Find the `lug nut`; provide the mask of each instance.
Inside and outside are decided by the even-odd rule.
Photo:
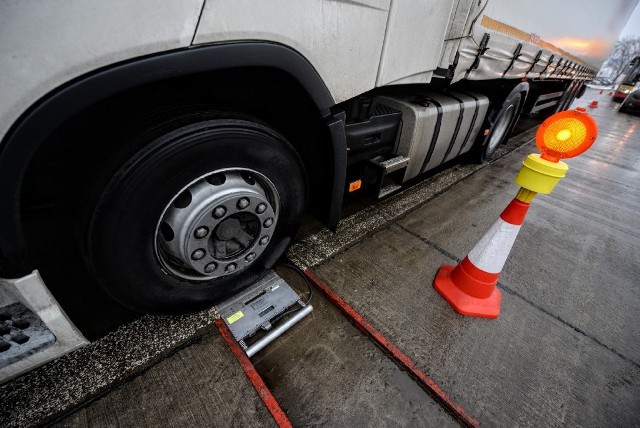
[[[255,253],[249,253],[245,258],[246,261],[249,262],[253,261],[255,259],[256,255]]]
[[[248,207],[250,203],[248,199],[246,198],[241,198],[237,203],[237,207],[240,209],[244,209]]]
[[[218,219],[223,217],[226,213],[226,208],[223,206],[219,206],[215,208],[213,212],[213,216]]]
[[[268,243],[269,239],[269,237],[267,236],[265,236],[260,239],[259,244],[264,246],[265,245]]]
[[[198,260],[202,259],[205,255],[205,250],[201,249],[198,249],[194,251],[191,256],[193,260]]]
[[[206,273],[210,273],[214,271],[217,267],[217,263],[213,262],[208,264],[204,267],[204,272]]]
[[[227,265],[225,269],[226,272],[228,273],[232,272],[236,270],[236,264],[234,263],[230,263],[232,264]]]
[[[200,227],[196,229],[194,233],[195,238],[200,239],[206,237],[209,231],[210,230],[206,227]]]
[[[266,204],[262,203],[260,203],[256,208],[256,212],[259,214],[261,214],[265,212],[267,208]]]
[[[263,222],[263,226],[266,228],[268,228],[272,226],[274,221],[273,218],[268,218]]]

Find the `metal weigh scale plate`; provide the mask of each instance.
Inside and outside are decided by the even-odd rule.
[[[314,309],[310,304],[305,305],[296,292],[280,277],[274,271],[270,270],[260,279],[250,287],[222,303],[216,306],[216,310],[229,328],[234,337],[245,351],[250,358],[308,315]],[[277,320],[278,316],[297,304],[301,307],[287,319]],[[244,341],[255,335],[261,330],[269,332],[249,346]]]

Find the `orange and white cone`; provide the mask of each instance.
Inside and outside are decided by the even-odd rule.
[[[438,271],[433,283],[434,287],[455,310],[464,315],[488,318],[497,318],[500,312],[501,294],[496,285],[500,274],[523,222],[531,202],[537,194],[549,194],[568,170],[568,165],[559,159],[570,158],[585,152],[594,142],[597,134],[597,125],[584,108],[576,108],[575,110],[556,113],[541,124],[536,134],[536,144],[542,153],[538,154],[531,153],[525,159],[514,181],[521,186],[516,196],[501,214],[499,218],[465,258],[457,266],[443,265]]]
[[[501,298],[501,293],[496,286],[500,274],[523,222],[530,203],[520,200],[516,197],[505,209],[497,220],[471,251],[457,266],[443,265],[439,270],[434,280],[434,287],[453,308],[458,312],[465,315],[488,318],[497,318],[500,312]]]

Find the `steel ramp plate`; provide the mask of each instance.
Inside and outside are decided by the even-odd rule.
[[[216,306],[216,310],[230,330],[235,339],[240,343],[250,357],[270,343],[311,312],[313,308],[309,305],[304,305],[295,291],[278,275],[274,271],[270,270],[255,283],[235,296]],[[272,321],[281,314],[297,304],[303,306],[294,315],[272,327]],[[253,336],[261,329],[270,332],[248,348],[244,341]]]

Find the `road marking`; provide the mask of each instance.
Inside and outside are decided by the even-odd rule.
[[[308,268],[303,271],[307,277],[323,294],[330,301],[365,334],[384,350],[390,357],[413,377],[419,385],[429,393],[444,409],[448,411],[463,425],[469,427],[478,427],[480,422],[452,399],[436,382],[417,367],[415,363],[394,344],[377,330],[362,316],[325,283],[315,276]]]
[[[268,388],[244,351],[236,341],[231,332],[222,319],[216,319],[215,324],[224,340],[237,360],[268,410],[279,427],[283,428],[292,426],[287,416],[280,406],[271,392]]]

